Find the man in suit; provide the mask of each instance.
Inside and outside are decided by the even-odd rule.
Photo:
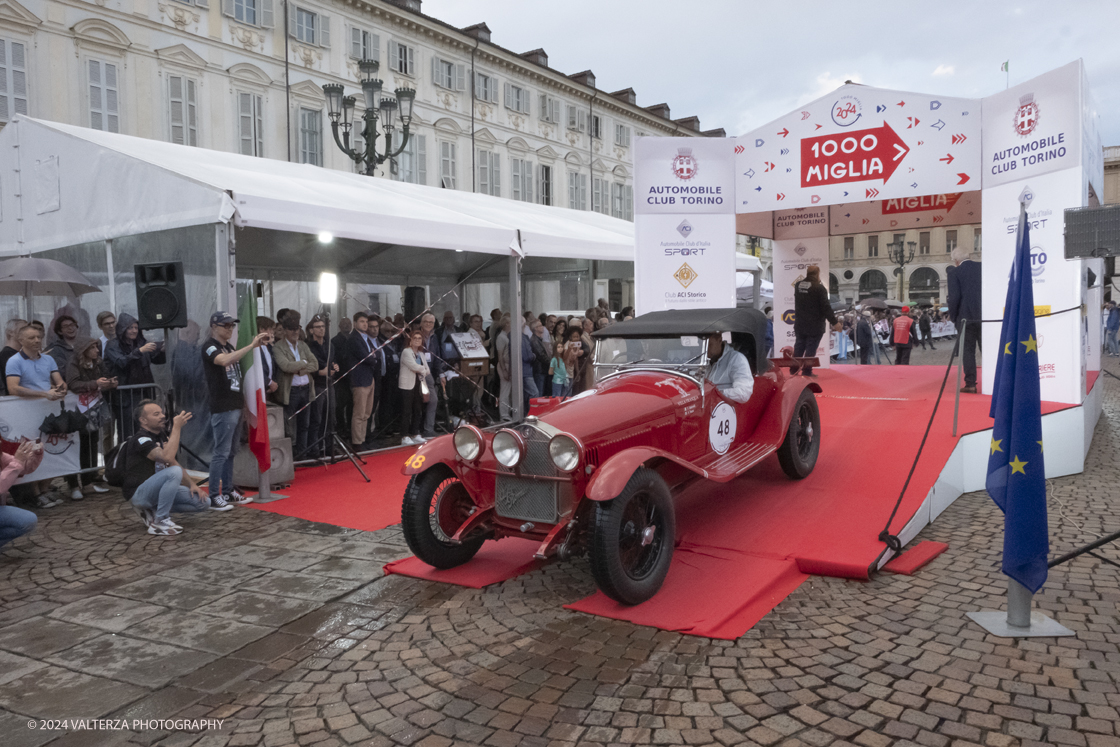
[[[966,393],[977,393],[977,381],[976,350],[980,345],[982,310],[982,272],[981,263],[971,260],[967,251],[957,246],[952,253],[952,258],[956,268],[948,274],[948,306],[951,321],[955,324],[959,336],[963,335],[962,342],[963,348],[962,353],[965,384],[960,391]]]
[[[356,450],[366,447],[368,422],[372,415],[376,392],[376,383],[382,373],[378,366],[380,360],[374,355],[370,355],[377,345],[369,334],[368,316],[365,312],[359,311],[353,315],[354,328],[348,340],[347,351],[348,362],[352,368],[349,375],[353,404],[353,414],[351,422],[351,445]]]
[[[331,346],[335,361],[339,368],[339,373],[334,382],[336,414],[336,429],[344,434],[350,432],[353,410],[353,402],[347,373],[352,365],[347,354],[347,349],[349,345],[349,338],[352,331],[352,321],[343,315],[338,322],[338,333],[331,340]]]

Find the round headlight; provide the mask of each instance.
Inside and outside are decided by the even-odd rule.
[[[513,468],[519,463],[523,455],[522,440],[518,433],[508,430],[501,430],[493,437],[492,446],[496,459],[499,463],[508,468]]]
[[[581,447],[573,437],[563,434],[554,437],[549,444],[549,454],[556,467],[565,472],[571,472],[578,467],[581,455]]]
[[[483,440],[479,431],[474,426],[466,425],[458,428],[453,435],[453,442],[456,451],[461,458],[467,461],[472,461],[478,458],[481,453]]]

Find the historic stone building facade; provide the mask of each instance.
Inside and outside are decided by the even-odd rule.
[[[974,259],[979,259],[981,251],[981,229],[978,223],[945,228],[935,227],[902,231],[835,236],[829,239],[830,293],[833,299],[851,303],[872,296],[909,302],[930,302],[944,304],[947,299],[947,268],[952,266],[951,251],[958,245],[970,250]],[[914,242],[915,258],[904,269],[903,291],[900,298],[898,268],[889,258],[888,245],[900,241],[905,244],[908,252],[910,242]]]
[[[636,136],[723,136],[723,130],[700,132],[698,118],[671,119],[668,104],[639,107],[634,90],[601,91],[591,70],[568,75],[550,67],[544,49],[517,54],[492,42],[485,23],[459,30],[422,13],[420,0],[26,0],[0,0],[0,126],[18,114],[207,148],[348,170],[355,166],[333,143],[322,84],[340,83],[359,97],[358,60],[377,59],[387,94],[401,86],[417,90],[412,137],[403,156],[378,170],[378,176],[632,218],[633,143]]]

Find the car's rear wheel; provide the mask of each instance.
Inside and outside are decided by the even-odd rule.
[[[599,589],[609,597],[621,603],[632,605],[647,601],[659,590],[668,572],[675,542],[675,517],[670,490],[664,480],[653,470],[643,467],[634,472],[621,494],[611,500],[597,503],[590,555],[591,570]]]
[[[813,471],[819,454],[820,420],[819,411],[813,392],[805,388],[800,394],[783,443],[777,451],[780,464],[784,472],[792,479],[801,479],[807,476]]]
[[[463,485],[447,468],[435,467],[411,478],[405,493],[402,506],[402,530],[409,548],[422,561],[438,569],[452,568],[468,561],[477,553],[484,540],[479,538],[464,541],[459,544],[451,543],[451,537],[470,515],[475,504]]]

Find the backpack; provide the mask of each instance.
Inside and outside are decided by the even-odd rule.
[[[126,460],[125,451],[125,447],[128,442],[127,440],[113,447],[105,456],[105,468],[104,472],[106,481],[109,485],[118,488],[123,486],[125,475],[125,464]]]

